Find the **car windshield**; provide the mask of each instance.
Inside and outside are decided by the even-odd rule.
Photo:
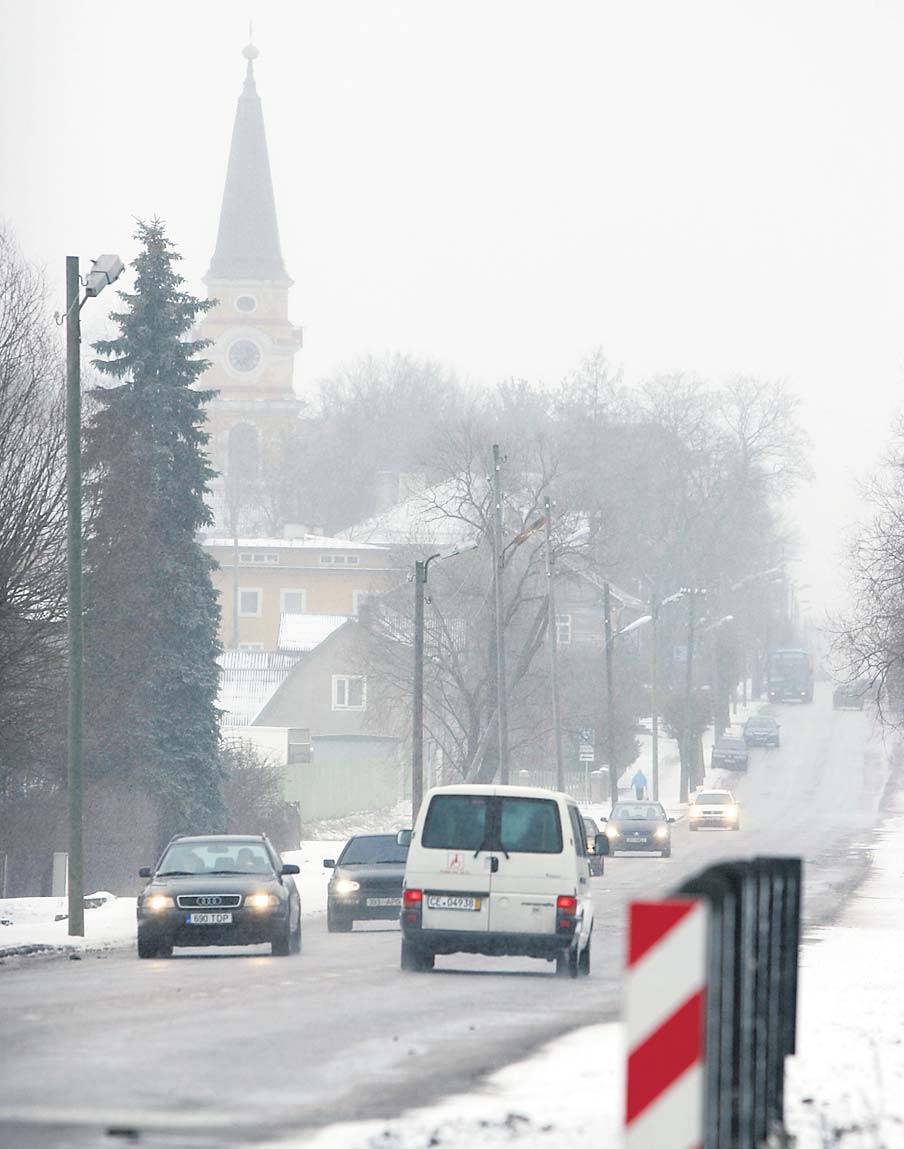
[[[398,845],[395,834],[388,835],[366,835],[352,837],[345,846],[338,860],[338,865],[353,865],[403,863],[407,860],[408,847]]]
[[[730,794],[723,792],[706,792],[697,795],[694,801],[698,804],[729,804],[732,800]]]
[[[585,832],[588,836],[595,835],[599,832],[597,824],[594,819],[587,817],[583,817],[582,820]]]
[[[766,717],[762,717],[760,718],[752,718],[748,720],[747,725],[748,728],[770,728],[775,724],[773,719]]]
[[[623,803],[616,805],[611,816],[612,820],[664,820],[666,816],[663,807],[655,804],[645,803]]]
[[[718,748],[722,748],[730,750],[741,750],[745,749],[743,741],[741,739],[733,738],[721,738],[717,740],[716,745]]]
[[[161,875],[170,874],[245,873],[259,875],[272,875],[274,871],[267,848],[260,842],[220,840],[213,842],[175,842],[168,847],[162,858],[157,872]]]

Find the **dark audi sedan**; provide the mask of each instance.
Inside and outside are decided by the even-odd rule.
[[[396,833],[388,834],[356,835],[349,839],[337,860],[324,859],[324,867],[334,870],[328,886],[327,923],[329,932],[349,932],[355,920],[398,920],[401,911],[402,885],[408,848],[398,844]]]
[[[227,946],[269,943],[274,956],[287,956],[301,950],[301,915],[299,894],[292,875],[300,873],[297,865],[285,864],[266,837],[261,835],[183,836],[171,840],[155,868],[141,868],[140,875],[150,880],[137,901],[138,958],[171,957],[174,946]]]
[[[609,842],[611,856],[618,851],[655,851],[668,858],[671,852],[671,836],[670,825],[675,819],[668,817],[661,803],[644,801],[617,802],[608,819],[605,832]]]

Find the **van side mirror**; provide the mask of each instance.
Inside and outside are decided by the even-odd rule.
[[[674,817],[670,817],[666,820],[670,823],[675,823],[676,819]]]
[[[609,840],[606,834],[597,834],[594,839],[594,843],[593,852],[595,856],[608,856],[610,852],[610,845]]]
[[[296,864],[288,863],[290,864],[283,864],[281,871],[281,875],[285,876],[290,875],[296,875],[300,874],[300,867]]]
[[[139,876],[143,878],[148,878],[152,877],[152,868],[146,866],[140,868],[138,872]]]
[[[334,859],[329,858],[327,859],[323,859],[323,869],[334,869],[336,864]]]
[[[396,839],[397,844],[401,847],[409,847],[411,843],[413,834],[412,829],[403,829],[398,832]]]

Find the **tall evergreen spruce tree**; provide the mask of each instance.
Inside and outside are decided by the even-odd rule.
[[[119,293],[126,309],[112,315],[120,335],[94,344],[96,369],[116,382],[93,392],[98,405],[86,431],[85,457],[90,516],[85,547],[86,589],[85,593],[87,768],[100,781],[140,787],[156,801],[161,814],[161,834],[217,831],[223,824],[216,709],[219,608],[209,575],[214,564],[196,540],[196,530],[212,521],[203,497],[212,472],[207,464],[203,406],[213,393],[192,388],[209,364],[198,356],[208,342],[186,339],[196,317],[213,305],[185,293],[174,265],[180,259],[159,220],[139,223],[136,237],[143,247],[133,266],[136,272],[134,293]]]

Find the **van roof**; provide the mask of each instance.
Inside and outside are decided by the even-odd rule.
[[[437,794],[465,794],[494,796],[499,795],[518,797],[560,798],[569,803],[577,805],[576,801],[569,794],[540,787],[535,787],[492,784],[472,784],[464,783],[432,788],[425,796],[425,800]]]

